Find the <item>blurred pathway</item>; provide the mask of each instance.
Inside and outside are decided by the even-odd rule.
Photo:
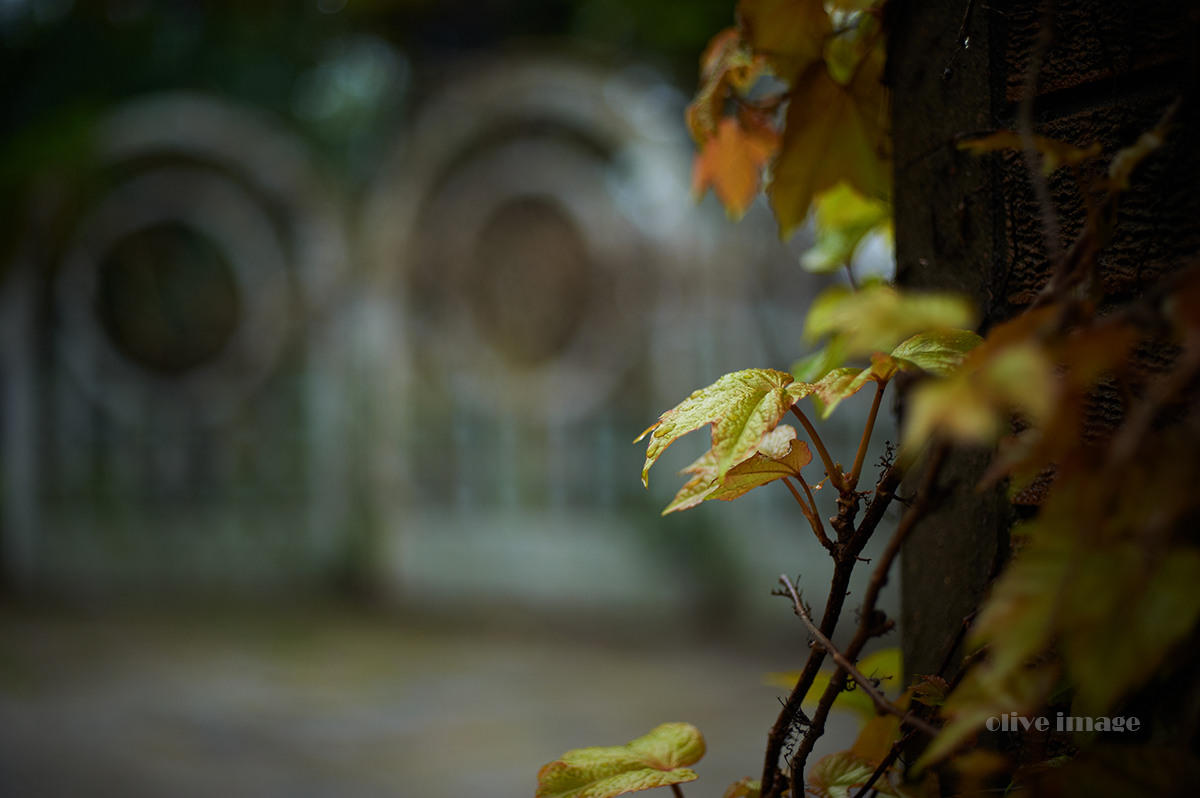
[[[382,618],[331,612],[257,617],[118,619],[18,614],[0,614],[0,795],[8,797],[301,798],[532,798],[537,768],[571,747],[623,743],[667,720],[686,720],[702,728],[710,751],[696,768],[702,779],[685,790],[689,798],[717,798],[733,780],[759,771],[765,734],[778,707],[773,689],[761,686],[762,672],[792,666],[732,651],[697,648],[671,651],[600,647],[556,639],[440,632]],[[645,794],[665,798],[667,790]]]

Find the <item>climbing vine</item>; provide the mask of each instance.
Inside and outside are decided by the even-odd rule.
[[[1192,519],[1200,501],[1200,432],[1192,399],[1200,379],[1200,266],[1184,266],[1126,302],[1105,296],[1096,260],[1119,223],[1120,198],[1177,125],[1182,99],[1168,107],[1157,125],[1107,159],[1097,143],[1056,141],[1033,133],[1028,94],[1018,115],[1018,129],[960,136],[956,146],[983,158],[1007,150],[1023,153],[1046,233],[1048,280],[1022,312],[978,335],[980,319],[968,300],[951,294],[913,291],[875,279],[856,284],[850,261],[867,236],[891,234],[889,99],[883,83],[889,8],[856,0],[739,0],[736,26],[715,36],[701,59],[701,86],[686,118],[698,148],[693,187],[699,196],[711,189],[736,220],[764,189],[784,237],[812,217],[817,241],[800,263],[811,272],[846,271],[848,280],[816,298],[805,321],[805,337],[819,348],[787,372],[754,368],[726,375],[666,412],[638,440],[649,440],[642,480],[669,445],[687,433],[709,427],[712,448],[683,471],[689,477],[664,512],[683,511],[780,481],[835,566],[823,614],[815,619],[792,578],[781,576],[776,591],[790,606],[812,645],[799,670],[771,677],[791,690],[767,736],[762,773],[729,786],[725,797],[1005,794],[1058,795],[1123,779],[1129,794],[1186,794],[1200,767],[1189,751],[1200,716],[1195,639],[1200,612],[1200,543]],[[981,607],[966,619],[938,673],[916,674],[897,697],[880,683],[902,672],[894,649],[860,659],[866,644],[896,626],[875,604],[905,541],[948,490],[938,478],[951,450],[986,447],[994,454],[981,486],[1005,485],[1011,496],[1036,486],[1041,504],[1011,531],[1014,553],[990,584]],[[668,784],[678,796],[704,746],[698,731],[685,724],[666,724],[624,747],[575,749],[541,770],[537,798],[600,798]],[[840,650],[830,641],[842,618],[850,577],[890,505],[899,499],[908,484],[901,520],[871,569],[850,642]],[[857,450],[829,452],[816,425],[863,388],[874,393]],[[1045,181],[1059,169],[1071,170],[1087,219],[1069,248],[1058,247],[1058,220]],[[865,456],[888,388],[903,397],[902,443],[873,476]],[[852,748],[808,762],[834,708],[857,712],[864,722]],[[1000,746],[983,735],[999,731],[1060,735],[1056,756]],[[1099,395],[1118,397],[1119,417],[1106,432],[1086,427],[1084,420]],[[825,486],[837,492],[837,514],[826,521],[819,516],[813,492]],[[1116,736],[1150,723],[1138,707],[1151,709],[1153,727],[1132,745]]]

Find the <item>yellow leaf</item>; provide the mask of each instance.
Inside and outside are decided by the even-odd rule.
[[[542,767],[538,775],[538,785],[535,798],[611,798],[626,793],[692,781],[697,778],[695,772],[685,767],[698,761],[705,753],[705,741],[698,729],[687,723],[666,723],[623,746],[590,747],[571,750],[558,759]]]
[[[843,181],[860,194],[868,198],[884,200],[890,196],[890,147],[888,139],[888,95],[880,82],[882,59],[873,55],[862,62],[849,85],[841,85],[831,76],[824,62],[815,63],[799,77],[791,92],[779,154],[773,168],[773,180],[767,191],[783,237],[787,237],[805,220],[814,197]]]
[[[833,30],[822,0],[740,0],[737,6],[737,14],[744,37],[754,51],[763,54],[778,77],[792,84],[810,66],[821,59],[825,39]]]
[[[851,749],[852,752],[876,766],[890,754],[892,746],[900,737],[900,718],[891,714],[874,716],[864,725]]]

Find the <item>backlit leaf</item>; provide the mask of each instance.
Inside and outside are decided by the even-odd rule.
[[[702,735],[694,726],[684,723],[666,723],[623,746],[592,747],[570,750],[559,759],[542,767],[538,775],[538,786],[535,798],[609,798],[627,793],[692,781],[698,776],[686,767],[698,761],[705,754],[705,745]]]
[[[822,757],[811,768],[806,778],[807,791],[817,798],[847,798],[856,794],[872,775],[876,766],[851,751],[843,751]],[[895,791],[886,778],[880,778],[874,785],[880,794],[895,796]]]
[[[694,392],[688,399],[663,414],[658,421],[639,436],[634,443],[651,434],[641,479],[647,484],[649,468],[673,442],[683,435],[708,424],[712,424],[712,451],[715,457],[718,477],[722,478],[731,466],[748,458],[756,451],[765,434],[774,428],[790,406],[811,392],[811,386],[795,382],[790,374],[768,369],[749,369],[725,375],[708,387]]]
[[[877,227],[886,226],[890,219],[890,207],[881,200],[864,196],[843,182],[820,194],[815,201],[815,216],[816,244],[802,256],[801,263],[806,270],[816,273],[824,273],[834,271],[849,263],[854,252],[864,237]]]
[[[773,166],[773,179],[767,191],[783,237],[789,236],[806,218],[814,197],[844,181],[862,196],[882,200],[890,196],[890,154],[887,132],[888,96],[881,83],[882,56],[864,59],[849,85],[842,85],[831,76],[823,61],[813,64],[794,83],[787,111],[779,154]]]
[[[876,282],[866,285],[856,292],[844,287],[836,287],[826,290],[813,302],[806,320],[804,333],[806,340],[815,341],[829,335],[838,337],[847,358],[879,352],[890,352],[899,344],[917,334],[945,328],[969,328],[975,325],[975,313],[969,301],[954,294],[930,292],[902,292],[892,286]]]
[[[1084,161],[1098,156],[1102,150],[1100,143],[1096,142],[1082,148],[1034,134],[1033,141],[1034,149],[1043,155],[1042,172],[1048,176],[1061,166],[1074,166]],[[1014,131],[1001,131],[981,138],[963,140],[957,145],[959,149],[967,150],[976,155],[1006,149],[1024,150],[1024,146],[1019,134]]]
[[[740,0],[737,6],[737,14],[744,37],[754,51],[762,54],[778,77],[792,84],[803,71],[821,59],[825,39],[833,29],[822,0]]]
[[[725,117],[720,120],[715,135],[705,140],[693,166],[693,196],[699,200],[711,187],[731,218],[740,220],[757,196],[762,169],[778,149],[779,137],[768,118],[763,114],[743,113],[736,117]]]

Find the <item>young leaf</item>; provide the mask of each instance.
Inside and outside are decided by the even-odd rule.
[[[1033,139],[1034,149],[1043,155],[1042,174],[1049,175],[1061,166],[1073,166],[1099,155],[1102,150],[1100,143],[1094,142],[1085,148],[1081,148],[1041,136],[1035,135]],[[977,155],[1004,149],[1022,150],[1024,146],[1019,133],[1012,131],[1000,131],[985,137],[961,141],[957,146],[962,150],[967,150]]]
[[[678,492],[670,504],[662,511],[662,515],[691,508],[702,502],[717,486],[717,461],[715,453],[710,449],[690,465],[680,471],[680,475],[689,474],[694,475]],[[776,428],[772,433],[791,428],[785,425]]]
[[[881,200],[863,196],[844,182],[839,182],[836,186],[820,194],[815,201],[816,244],[801,257],[801,264],[806,270],[816,273],[825,273],[834,271],[849,263],[855,250],[866,235],[878,226],[886,226],[890,219],[890,208]]]
[[[684,723],[666,723],[623,746],[592,747],[570,750],[559,759],[542,767],[538,775],[538,785],[535,798],[611,798],[622,794],[692,781],[698,776],[686,767],[698,761],[705,754],[705,745],[702,735],[694,726]]]
[[[723,479],[730,466],[748,458],[756,451],[765,434],[775,427],[790,406],[811,392],[812,386],[794,382],[790,374],[769,369],[749,369],[725,375],[711,385],[695,392],[686,400],[662,415],[659,420],[636,439],[635,443],[651,433],[642,475],[643,484],[647,484],[649,468],[675,440],[685,434],[708,424],[713,425],[712,448],[716,461],[718,479]]]
[[[762,484],[787,476],[799,476],[799,470],[812,459],[806,443],[796,440],[796,430],[788,425],[779,425],[764,436],[755,454],[749,459],[731,468],[723,483],[717,481],[717,459],[711,449],[679,473],[697,475],[683,486],[671,503],[664,510],[662,515],[690,508],[708,499],[731,500]]]
[[[912,689],[913,700],[931,707],[938,707],[943,705],[949,689],[949,685],[945,679],[936,675],[917,675],[917,680]]]
[[[865,197],[882,199],[890,196],[890,157],[887,133],[887,94],[881,83],[882,57],[873,55],[862,61],[849,85],[842,85],[832,77],[823,60],[813,64],[793,83],[779,155],[773,167],[773,180],[767,191],[782,235],[785,239],[806,219],[813,197],[843,181]]]
[[[720,120],[715,135],[705,140],[694,163],[692,193],[698,201],[711,186],[730,218],[736,220],[741,218],[757,196],[762,169],[774,155],[779,145],[779,137],[766,115],[757,113],[741,113],[736,117],[725,117]]]
[[[969,328],[975,325],[975,314],[969,302],[954,294],[925,292],[902,292],[891,286],[880,283],[872,283],[855,292],[843,287],[836,287],[823,292],[813,303],[806,318],[804,335],[807,341],[816,341],[830,334],[840,340],[846,357],[851,357],[889,351],[916,334],[945,328]]]
[[[722,483],[706,496],[705,500],[717,499],[727,501],[740,497],[754,488],[787,477],[800,477],[800,469],[812,461],[812,455],[805,441],[792,440],[787,451],[781,458],[773,458],[760,451],[748,459],[731,468]]]
[[[857,793],[874,772],[876,766],[866,759],[850,751],[841,751],[821,758],[812,766],[806,779],[808,792],[817,798],[849,798]],[[881,778],[875,782],[874,788],[881,794],[895,797],[896,793],[886,778]]]

